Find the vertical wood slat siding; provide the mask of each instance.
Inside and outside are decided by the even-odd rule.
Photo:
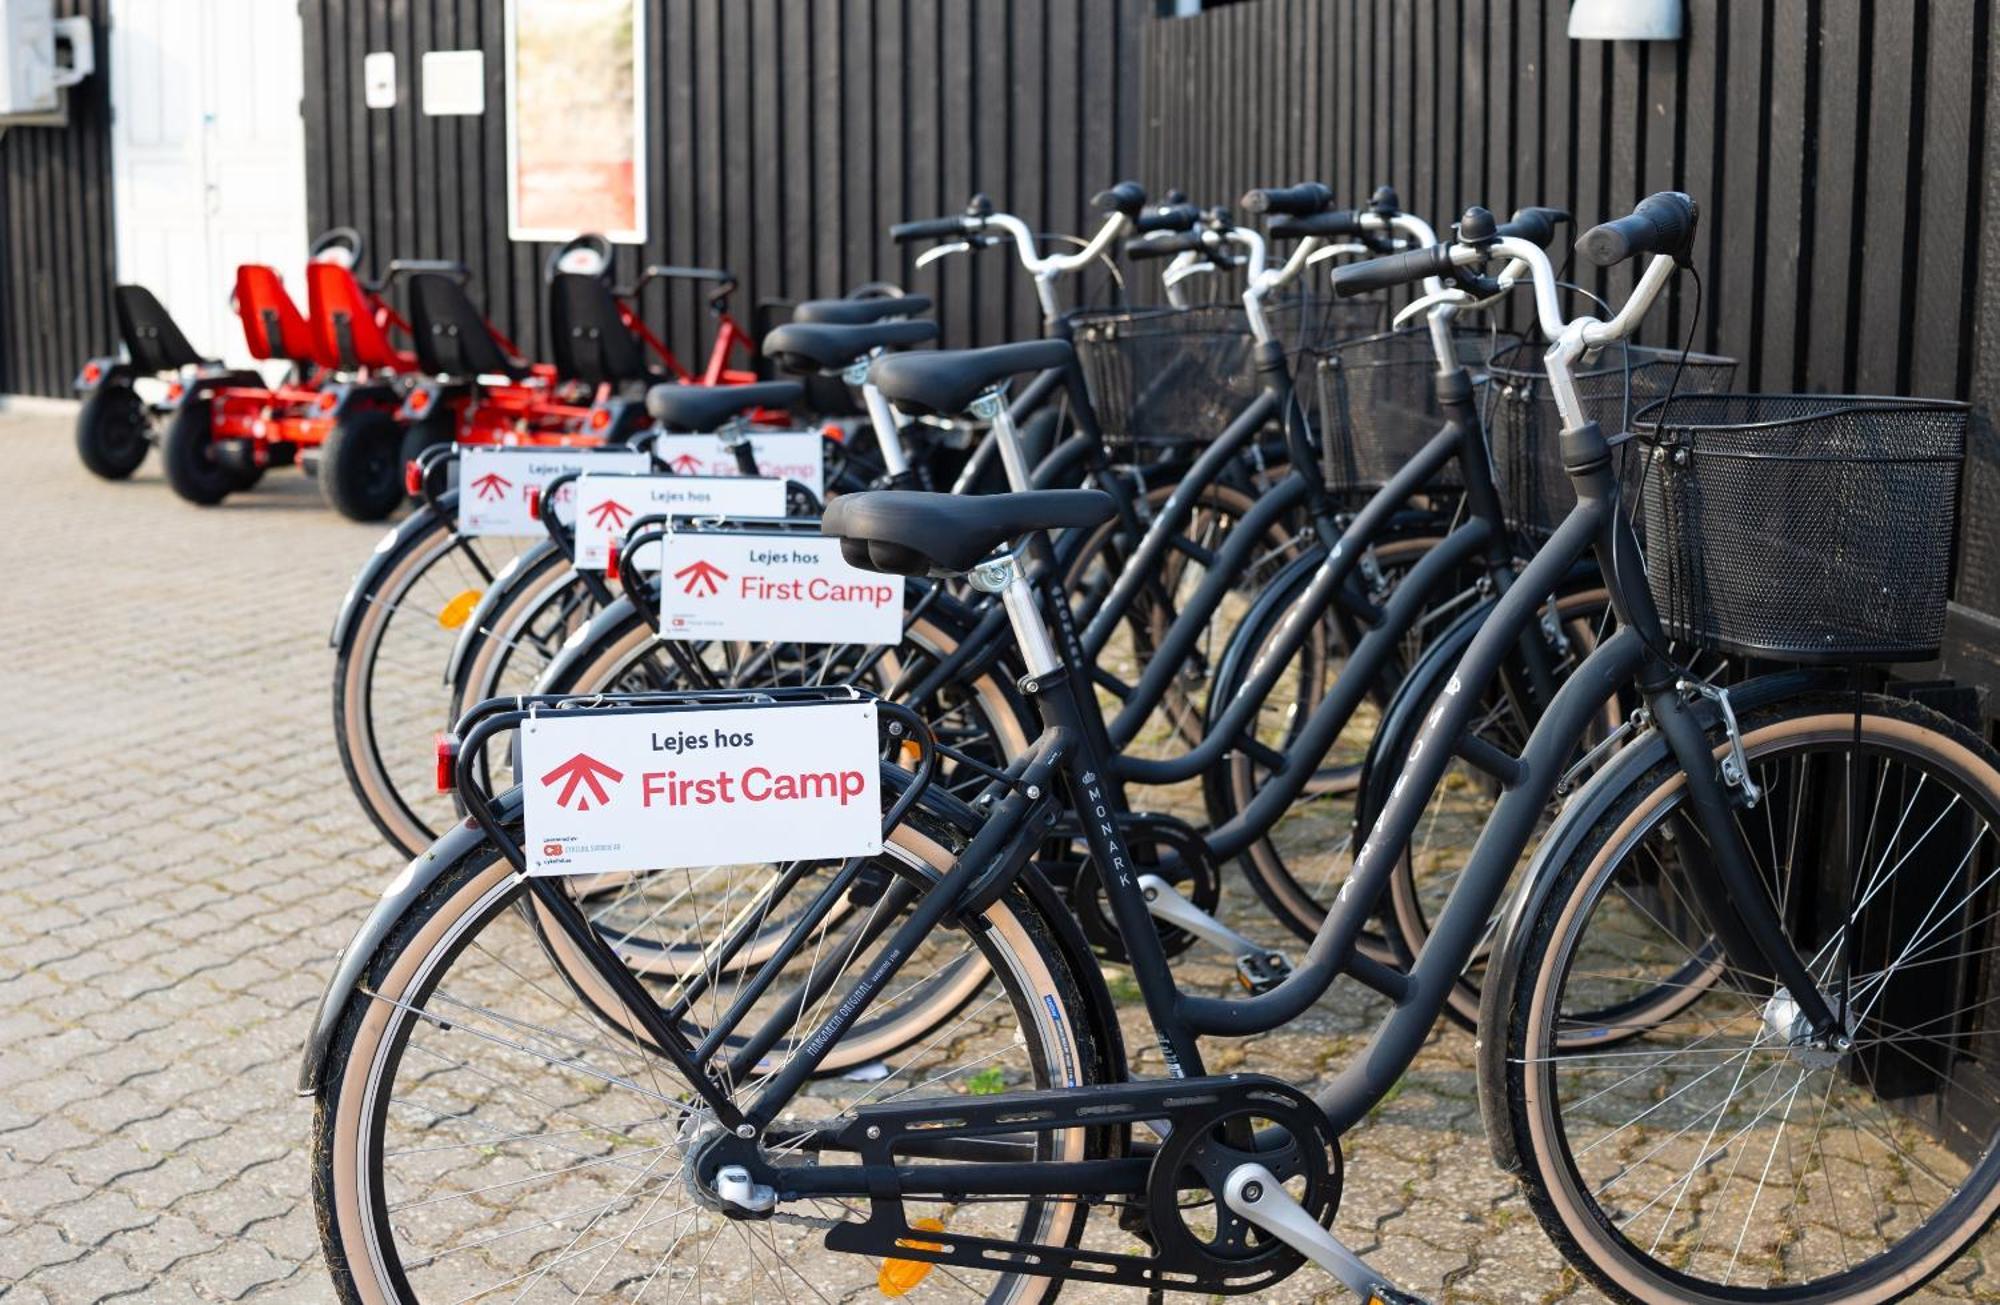
[[[643,248],[619,254],[621,272],[648,262],[723,264],[743,281],[731,307],[747,327],[757,301],[839,293],[864,280],[887,279],[939,296],[947,339],[962,343],[989,343],[1039,329],[1032,291],[998,252],[920,272],[884,235],[889,222],[957,211],[976,189],[1051,231],[1089,227],[1088,196],[1137,171],[1142,124],[1140,37],[1154,23],[1152,0],[992,0],[651,0],[646,16],[649,237]],[[378,254],[464,260],[483,306],[526,349],[542,348],[541,248],[507,241],[502,16],[501,0],[305,0],[307,100],[310,224],[361,226]],[[488,54],[488,112],[481,118],[422,117],[418,68],[425,50],[476,47]],[[701,356],[712,332],[701,293],[680,283],[655,292],[646,311],[688,363]],[[396,51],[401,92],[397,109],[370,112],[359,103],[359,58],[369,49]]]
[[[110,289],[114,266],[109,131],[110,66],[106,24],[109,0],[57,0],[57,16],[89,16],[95,29],[97,72],[69,94],[69,127],[14,127],[0,135],[0,391],[65,397],[82,359],[111,347]]]
[[[1154,86],[1139,167],[1148,185],[1183,187],[1200,203],[1230,202],[1251,185],[1322,179],[1353,203],[1384,181],[1440,227],[1473,201],[1501,212],[1536,201],[1570,207],[1584,223],[1616,215],[1651,190],[1689,188],[1703,206],[1705,301],[1699,343],[1741,356],[1743,386],[1967,395],[1973,378],[1967,295],[1981,263],[1967,233],[1977,230],[1981,162],[1990,148],[1983,106],[1992,0],[1869,5],[1858,0],[1687,1],[1688,37],[1677,44],[1569,42],[1565,31],[1569,0],[1342,0],[1293,6],[1256,0],[1146,27],[1143,64]],[[1262,88],[1253,103],[1174,93],[1221,76]],[[1591,290],[1623,294],[1637,274],[1632,266],[1582,277]],[[1661,342],[1688,328],[1686,299],[1648,325]],[[1319,66],[1296,55],[1306,48],[1328,52]]]

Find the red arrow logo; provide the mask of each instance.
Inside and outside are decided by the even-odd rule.
[[[711,595],[719,593],[719,582],[728,579],[727,573],[706,560],[699,560],[673,573],[675,578],[684,581],[684,592],[693,595],[701,592]]]
[[[578,811],[590,810],[593,799],[598,806],[607,805],[609,795],[601,781],[620,782],[623,777],[621,772],[582,752],[543,775],[541,782],[546,786],[553,786],[560,781],[564,784],[557,798],[559,804],[567,808],[575,797]],[[579,793],[580,788],[588,788],[588,794]]]
[[[702,464],[698,456],[690,452],[685,452],[671,460],[670,465],[677,473],[685,475],[693,474],[699,470]]]
[[[490,472],[472,481],[477,498],[498,501],[505,497],[507,492],[511,487],[511,482],[496,472]]]
[[[621,530],[632,514],[631,509],[614,500],[608,500],[591,509],[590,513],[599,528],[614,531]]]

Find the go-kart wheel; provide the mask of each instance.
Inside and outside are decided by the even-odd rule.
[[[399,458],[399,467],[405,466],[430,448],[452,442],[455,434],[454,424],[449,415],[430,417],[409,425],[402,435]]]
[[[76,449],[87,470],[106,480],[128,479],[142,463],[148,450],[150,422],[143,402],[127,383],[112,379],[96,390],[81,405],[75,428]]]
[[[404,499],[402,452],[404,434],[389,411],[377,410],[348,413],[338,420],[322,445],[318,476],[324,497],[332,507],[351,520],[370,522],[386,518]]]
[[[186,400],[169,423],[162,441],[162,462],[167,481],[178,495],[189,502],[204,506],[215,505],[240,486],[240,474],[218,458],[211,435],[211,410],[205,396],[193,395]]]

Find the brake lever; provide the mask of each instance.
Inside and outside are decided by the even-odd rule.
[[[1428,313],[1431,309],[1441,305],[1468,306],[1475,302],[1469,293],[1457,287],[1448,287],[1442,290],[1419,297],[1397,313],[1392,322],[1392,329],[1399,328],[1411,319]]]
[[[916,258],[914,266],[919,270],[943,258],[953,254],[971,252],[973,246],[968,240],[957,240],[935,245],[928,248]]]

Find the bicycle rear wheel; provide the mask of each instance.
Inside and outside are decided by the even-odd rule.
[[[445,873],[375,954],[331,1046],[315,1127],[314,1190],[327,1262],[346,1300],[587,1299],[823,1300],[895,1295],[1030,1304],[1056,1295],[1050,1279],[956,1268],[915,1269],[827,1251],[824,1224],[866,1218],[865,1199],[781,1203],[772,1220],[733,1220],[700,1199],[690,1159],[715,1130],[712,1111],[632,1029],[629,1011],[594,1012],[578,1005],[518,909],[526,890],[490,847],[479,847]],[[998,979],[980,1000],[872,1083],[819,1078],[784,1107],[765,1135],[775,1154],[827,1155],[822,1125],[867,1102],[1027,1093],[1100,1081],[1105,1064],[1071,959],[1051,924],[1018,885],[976,917],[942,924],[895,980],[959,953],[976,954]],[[908,1201],[907,1214],[942,1230],[1048,1244],[1076,1244],[1089,1208],[1063,1196],[1001,1201]],[[906,826],[875,866],[916,893],[951,865],[949,850]],[[1032,1142],[1033,1160],[1085,1159],[1093,1148],[1088,1129],[1068,1129]],[[692,1043],[743,988],[740,980],[721,976],[720,1000],[695,1001],[679,1019]],[[751,1022],[784,1018],[784,1006],[811,970],[758,997]],[[847,989],[837,981],[795,1026],[810,1030]],[[746,1105],[771,1071],[761,1064],[732,1089]],[[792,1043],[779,1041],[769,1058],[781,1064]]]
[[[1969,733],[1913,703],[1885,698],[1829,695],[1798,700],[1746,717],[1742,737],[1763,800],[1735,816],[1795,945],[1850,1030],[1851,1052],[1817,1051],[1800,1040],[1788,996],[1769,975],[1734,969],[1713,941],[1714,891],[1701,892],[1706,840],[1685,808],[1685,776],[1669,761],[1636,776],[1547,883],[1507,967],[1511,989],[1489,995],[1505,1060],[1488,1060],[1489,1085],[1537,1215],[1567,1256],[1616,1299],[1652,1302],[1881,1302],[1909,1296],[1971,1246],[2000,1208],[2000,1017],[1988,964],[2000,909],[2000,757]],[[1609,1051],[1563,1052],[1579,1035],[1627,1033],[1614,1014],[1623,998],[1684,993],[1679,1012],[1648,1011],[1637,1037]]]

